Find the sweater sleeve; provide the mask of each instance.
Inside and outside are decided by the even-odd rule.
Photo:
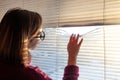
[[[70,66],[66,66],[64,70],[64,75],[63,80],[78,80],[79,74],[79,67],[74,65],[68,65]]]

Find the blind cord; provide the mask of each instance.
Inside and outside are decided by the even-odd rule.
[[[103,0],[103,39],[104,51],[104,80],[106,80],[106,50],[105,37],[105,26],[104,28],[105,22],[105,16],[106,4],[105,0]]]

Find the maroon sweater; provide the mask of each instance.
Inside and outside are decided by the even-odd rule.
[[[30,66],[25,68],[26,67],[15,67],[4,63],[0,63],[0,80],[53,80],[50,78],[43,72],[37,67]],[[77,80],[79,75],[78,70],[79,72],[79,68],[76,66],[70,65],[72,66],[66,66],[64,70],[64,75],[62,80]]]

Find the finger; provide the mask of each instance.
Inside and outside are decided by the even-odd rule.
[[[78,42],[80,36],[81,35],[77,34],[76,42]]]
[[[82,38],[79,43],[78,46],[79,47],[80,47],[83,41],[83,38]]]
[[[73,39],[71,40],[75,41],[76,39],[76,34],[73,34]]]
[[[69,42],[72,40],[73,36],[73,33],[70,37]]]

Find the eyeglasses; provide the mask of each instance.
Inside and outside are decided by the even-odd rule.
[[[43,41],[45,38],[45,32],[43,31],[39,33],[38,36],[34,37],[35,38],[39,38]]]

